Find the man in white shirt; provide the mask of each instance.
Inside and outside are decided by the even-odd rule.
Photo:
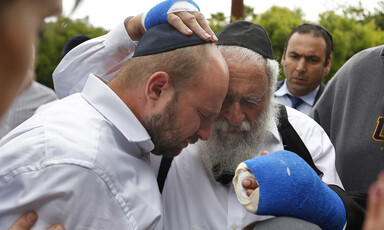
[[[331,35],[322,25],[306,23],[295,28],[290,34],[285,45],[281,62],[286,80],[277,82],[277,88],[275,95],[277,102],[294,108],[308,115],[313,106],[323,91],[325,86],[323,82],[324,77],[330,70],[332,58],[331,53],[333,46],[333,40]]]
[[[93,74],[89,75],[84,88],[81,92],[54,103],[8,134],[0,143],[1,158],[0,177],[0,195],[1,199],[0,224],[2,228],[9,226],[26,208],[36,210],[41,216],[35,228],[46,228],[56,222],[61,222],[69,229],[163,229],[162,206],[154,172],[151,168],[149,158],[150,152],[174,157],[189,143],[193,143],[200,139],[207,140],[210,135],[213,119],[219,112],[228,87],[228,69],[224,60],[215,46],[195,36],[183,36],[167,23],[148,29],[137,48],[134,57],[122,66],[122,70],[107,84]],[[140,20],[141,16],[130,20]]]
[[[273,95],[278,69],[278,63],[273,60],[273,54],[269,39],[262,27],[257,27],[258,34],[264,35],[245,34],[242,39],[255,39],[245,44],[254,43],[253,49],[245,48],[237,43],[231,43],[228,51],[225,46],[220,48],[228,64],[231,78],[230,87],[219,117],[220,123],[215,123],[224,130],[227,126],[233,129],[226,134],[221,133],[232,140],[217,140],[217,135],[206,143],[202,143],[188,147],[182,155],[174,159],[164,187],[163,198],[165,209],[165,226],[170,229],[240,229],[256,220],[264,220],[271,217],[261,217],[247,212],[238,202],[231,183],[224,185],[216,181],[211,168],[216,165],[214,161],[225,160],[224,165],[215,168],[216,177],[220,178],[221,172],[229,171],[234,172],[235,168],[241,161],[260,155],[260,150],[266,150],[272,152],[284,148],[275,120],[276,116],[276,109],[274,105]],[[114,66],[111,61],[118,63],[125,58],[129,58],[129,54],[123,52],[132,44],[121,25],[102,38],[90,40],[87,44],[83,44],[73,50],[59,65],[54,74],[55,88],[62,91],[62,97],[71,94],[71,90],[77,91],[83,87],[78,83],[81,79],[72,79],[66,83],[62,81],[71,77],[72,68],[65,69],[69,66],[74,67],[84,65],[79,71],[86,71],[85,66],[94,64],[93,58],[101,58],[103,53],[115,54],[104,61],[110,64],[101,66],[95,70],[99,73],[108,73],[112,71],[118,71],[118,66]],[[323,181],[328,184],[342,186],[334,166],[335,153],[332,145],[322,128],[309,118],[294,110],[287,108],[288,118],[307,147],[316,165],[324,174]],[[112,40],[121,42],[121,47],[106,47],[104,41]],[[152,164],[156,171],[158,167],[159,159],[152,157]],[[259,120],[257,127],[253,128],[254,119]],[[245,27],[253,28],[254,25],[249,25],[245,23]],[[241,26],[238,35],[243,34]],[[84,53],[81,57],[75,53]]]

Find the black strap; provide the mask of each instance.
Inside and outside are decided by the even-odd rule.
[[[347,224],[345,230],[361,230],[362,228],[365,217],[365,209],[357,202],[356,201],[354,196],[352,196],[339,187],[335,185],[328,185],[328,187],[332,189],[342,200],[345,207],[346,212]],[[367,199],[366,195],[364,199]]]
[[[280,134],[281,134],[284,147],[285,150],[288,150],[294,152],[307,162],[317,174],[322,178],[323,174],[315,165],[313,161],[312,157],[309,152],[305,145],[296,131],[289,122],[287,113],[286,109],[284,105],[279,105],[279,112],[280,110],[279,118],[279,122],[278,129]]]
[[[160,193],[162,193],[162,192],[167,175],[172,163],[173,159],[174,158],[171,158],[163,156],[161,161],[159,170],[157,180]]]

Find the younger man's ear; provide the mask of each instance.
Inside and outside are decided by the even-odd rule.
[[[148,102],[154,102],[158,100],[165,92],[168,92],[173,90],[172,82],[170,76],[165,72],[156,72],[148,79],[145,91],[145,93]]]

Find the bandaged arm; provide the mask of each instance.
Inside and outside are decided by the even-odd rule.
[[[341,198],[326,185],[322,181],[307,163],[301,158],[294,153],[283,150],[277,152],[255,158],[241,163],[237,169],[234,179],[234,187],[239,200],[248,211],[259,215],[290,216],[305,220],[316,224],[323,229],[343,229],[346,222],[346,212]],[[252,194],[248,197],[242,186],[242,180],[250,176],[251,171],[259,186]]]

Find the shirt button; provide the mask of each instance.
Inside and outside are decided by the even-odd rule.
[[[233,230],[236,230],[237,228],[236,224],[235,226],[234,224],[232,227]]]

